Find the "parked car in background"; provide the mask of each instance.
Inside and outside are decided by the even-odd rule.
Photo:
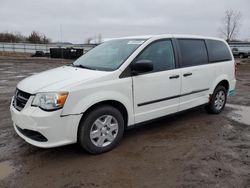
[[[71,48],[50,48],[50,57],[53,58],[59,58],[72,59],[76,59],[83,55],[84,51],[83,49]]]
[[[232,52],[235,57],[244,58],[248,58],[249,55],[250,57],[250,52],[246,50],[241,49],[241,50],[238,48],[232,48]]]
[[[154,36],[128,37],[104,42],[85,54],[70,65],[61,67],[40,73],[27,78],[19,83],[11,103],[10,109],[15,131],[21,137],[29,143],[39,147],[49,148],[78,142],[82,148],[93,154],[103,153],[112,149],[118,144],[122,137],[125,129],[134,125],[201,105],[205,105],[208,112],[218,114],[223,110],[228,96],[234,93],[236,81],[235,76],[235,62],[228,44],[223,40],[217,38],[183,35],[160,35]]]
[[[45,53],[42,51],[36,51],[35,54],[32,54],[31,57],[45,57]]]
[[[244,42],[230,42],[229,44],[231,49],[234,56],[235,57],[244,58],[248,58],[250,55],[250,43]]]

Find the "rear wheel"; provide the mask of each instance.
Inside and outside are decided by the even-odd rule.
[[[227,91],[224,86],[219,85],[219,86],[216,87],[208,105],[207,104],[206,108],[209,113],[217,114],[221,112],[223,110],[227,100]]]
[[[124,120],[122,115],[120,111],[115,108],[111,106],[105,106],[101,106],[96,108],[86,115],[86,116],[80,125],[78,135],[78,141],[81,147],[87,151],[93,154],[97,154],[105,152],[110,150],[114,148],[118,144],[121,139],[123,135],[124,129]]]

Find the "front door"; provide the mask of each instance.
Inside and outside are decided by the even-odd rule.
[[[156,41],[148,45],[138,56],[134,61],[143,60],[149,60],[153,62],[154,68],[152,72],[141,74],[142,75],[133,76],[132,80],[133,80],[134,103],[135,119],[135,123],[142,122],[169,114],[174,113],[178,111],[180,90],[181,85],[180,70],[176,68],[175,58],[172,43],[170,39],[168,40],[162,40]]]

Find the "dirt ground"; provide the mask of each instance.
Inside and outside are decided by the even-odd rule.
[[[235,95],[229,98],[228,104],[223,112],[218,115],[208,115],[202,106],[179,114],[170,116],[158,121],[128,130],[119,146],[110,152],[101,155],[93,156],[81,150],[76,144],[52,149],[41,149],[30,145],[16,135],[12,126],[9,110],[9,104],[17,83],[24,78],[35,73],[65,64],[70,61],[53,60],[42,58],[0,58],[0,158],[0,187],[23,187],[27,188],[42,187],[68,187],[72,188],[85,187],[89,188],[96,187],[195,187],[250,187],[250,86],[250,61],[241,63],[238,67],[237,84],[237,90]]]

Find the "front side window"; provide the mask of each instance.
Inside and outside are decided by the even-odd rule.
[[[200,65],[207,64],[208,62],[208,57],[206,47],[204,40],[190,39],[178,39],[179,49],[180,47],[181,61],[181,66],[183,67],[187,67]]]
[[[91,50],[87,53],[82,56],[73,63],[73,66],[78,66],[84,68],[91,69],[108,71],[112,71],[118,69],[126,60],[145,40],[139,39],[116,39],[118,40],[113,40],[105,42],[99,45]]]
[[[146,48],[136,59],[136,61],[141,60],[148,60],[152,61],[153,65],[153,72],[155,72],[173,69],[175,68],[175,62],[174,53],[171,40],[164,40],[160,41],[154,42],[147,47]]]

